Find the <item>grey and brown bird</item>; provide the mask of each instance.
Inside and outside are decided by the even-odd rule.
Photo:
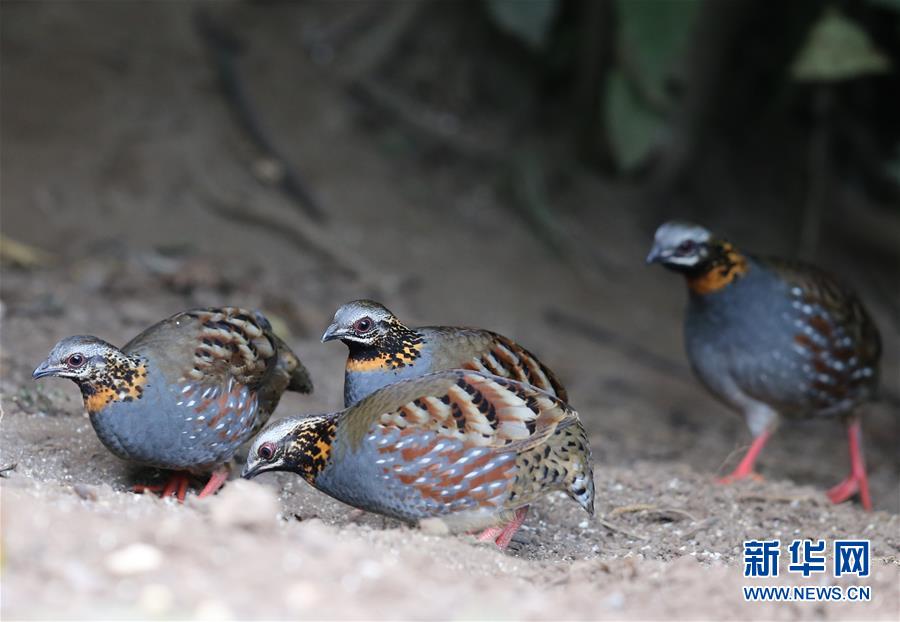
[[[514,341],[491,331],[476,328],[438,327],[409,328],[382,304],[369,300],[356,300],[343,305],[336,311],[333,321],[322,337],[323,342],[340,339],[349,349],[345,370],[344,394],[345,406],[349,406],[376,390],[399,380],[450,369],[465,369],[492,374],[530,384],[559,398],[565,403],[568,399],[565,389],[553,372],[532,354]]]
[[[242,475],[247,479],[268,471],[295,472],[319,490],[347,504],[413,524],[427,518],[440,518],[452,532],[484,530],[479,538],[505,547],[525,518],[529,504],[551,491],[564,491],[592,515],[594,494],[590,446],[577,413],[556,397],[525,383],[473,371],[451,370],[400,381],[376,391],[342,412],[284,419],[267,426],[254,440]]]
[[[71,379],[80,387],[86,409],[99,439],[115,455],[136,464],[177,471],[164,487],[137,486],[136,490],[160,490],[164,496],[175,495],[183,502],[190,476],[213,473],[199,496],[213,494],[229,476],[226,465],[238,448],[266,423],[285,390],[311,393],[312,381],[300,361],[273,332],[267,319],[261,313],[232,307],[187,310],[151,326],[120,349],[94,336],[74,336],[61,340],[32,374],[35,379],[52,376]]]
[[[781,418],[826,417],[843,419],[847,422],[851,468],[850,476],[827,493],[836,504],[858,494],[865,509],[871,508],[857,407],[875,396],[879,377],[880,334],[862,303],[852,291],[821,270],[798,262],[760,258],[742,253],[736,247],[701,226],[683,222],[668,222],[659,227],[647,262],[656,262],[685,276],[689,297],[684,330],[687,354],[695,374],[714,395],[743,414],[755,439],[744,458],[725,482],[754,475],[754,462]]]

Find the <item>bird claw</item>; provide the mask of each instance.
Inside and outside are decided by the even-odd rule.
[[[152,493],[157,494],[162,498],[173,496],[177,499],[179,503],[183,503],[185,498],[189,482],[189,475],[182,473],[175,473],[170,478],[165,485],[158,484],[154,485],[134,485],[132,490],[136,493]]]
[[[872,511],[872,505],[865,465],[861,448],[861,432],[859,420],[854,420],[848,428],[849,451],[851,459],[851,474],[843,481],[830,489],[826,493],[831,502],[836,504],[841,503],[857,495],[859,496],[861,504],[866,511]]]
[[[475,538],[481,542],[494,541],[498,548],[502,550],[507,548],[518,530],[524,521],[528,510],[528,505],[516,510],[515,516],[512,521],[502,526],[488,527]]]
[[[826,494],[832,503],[837,504],[841,503],[849,499],[857,493],[859,489],[857,480],[852,475],[845,480],[829,489]]]
[[[843,481],[829,489],[826,494],[830,501],[834,504],[839,504],[845,502],[858,495],[865,510],[871,511],[872,507],[870,497],[869,498],[867,483],[864,490],[858,477],[854,475],[850,475]]]
[[[491,527],[484,529],[481,533],[476,536],[476,541],[482,542],[495,541],[500,535],[503,531],[505,527]]]
[[[158,494],[162,499],[173,495],[179,503],[184,503],[188,487],[190,483],[190,475],[186,473],[173,473],[165,484],[145,485],[135,485],[132,490],[136,493],[151,493]],[[224,466],[212,472],[207,483],[198,494],[198,498],[203,498],[211,495],[218,491],[228,479],[229,469]]]

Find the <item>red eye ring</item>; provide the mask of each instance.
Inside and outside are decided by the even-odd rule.
[[[267,461],[271,460],[275,456],[276,447],[274,443],[270,442],[264,442],[257,450],[257,456],[261,459]]]
[[[76,353],[69,356],[66,360],[66,365],[70,368],[78,368],[84,365],[86,360],[84,356],[80,353]]]
[[[363,317],[355,322],[353,326],[354,331],[358,333],[364,333],[368,332],[373,329],[374,324],[371,318],[367,317]]]

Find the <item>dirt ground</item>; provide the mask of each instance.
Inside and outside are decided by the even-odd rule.
[[[275,189],[259,180],[266,168],[231,117],[191,23],[189,3],[2,3],[1,199],[3,235],[49,253],[37,266],[3,266],[0,455],[2,506],[2,618],[603,619],[898,619],[900,608],[900,425],[897,322],[881,295],[864,296],[883,333],[886,399],[866,407],[865,443],[876,512],[828,504],[822,491],[845,476],[848,465],[843,428],[832,421],[784,425],[760,462],[766,481],[722,487],[712,480],[734,465],[750,437],[741,421],[705,393],[690,374],[682,352],[680,325],[685,296],[677,277],[642,265],[654,227],[638,189],[607,186],[585,175],[573,174],[553,201],[565,226],[579,230],[599,264],[576,270],[553,256],[495,194],[493,181],[476,167],[448,159],[424,159],[392,128],[364,123],[331,64],[309,54],[304,41],[339,18],[334,4],[220,4],[251,41],[240,63],[266,126],[329,212],[328,225],[313,224]],[[537,503],[512,549],[501,553],[468,537],[424,533],[345,507],[285,473],[229,483],[216,498],[182,505],[128,492],[131,484],[160,476],[125,464],[106,451],[92,431],[75,386],[59,379],[34,384],[29,374],[60,337],[88,332],[118,345],[157,320],[191,306],[237,304],[263,309],[310,369],[316,386],[313,396],[286,396],[276,416],[339,409],[345,348],[318,340],[338,304],[361,297],[378,297],[409,323],[479,325],[519,339],[559,373],[592,437],[597,491],[597,517],[592,519],[562,495]],[[872,545],[872,603],[744,603],[741,548],[744,538],[870,538]],[[761,252],[790,252],[785,237],[764,231],[749,217],[728,223],[732,237]],[[864,257],[835,252],[823,262],[851,278],[870,269]],[[277,231],[224,218],[223,206],[277,218]],[[782,574],[778,584],[817,585],[819,581]],[[876,272],[869,282],[896,283],[897,272]],[[563,313],[580,324],[549,322]]]

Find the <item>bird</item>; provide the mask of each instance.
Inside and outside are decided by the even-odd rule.
[[[567,392],[555,374],[534,355],[512,340],[491,331],[476,328],[438,327],[410,328],[401,323],[393,313],[380,303],[370,300],[356,300],[340,306],[322,338],[322,343],[339,339],[347,345],[349,352],[345,368],[344,405],[349,406],[376,390],[401,379],[416,377],[432,372],[453,369],[466,369],[493,374],[527,383],[567,402]]]
[[[230,471],[226,465],[237,449],[267,422],[285,390],[310,393],[313,387],[308,372],[293,352],[274,333],[264,314],[235,307],[222,307],[183,311],[146,329],[120,349],[99,338],[85,335],[70,336],[56,343],[46,360],[33,371],[33,378],[56,377],[67,378],[78,384],[93,427],[102,443],[118,457],[140,465],[175,471],[165,486],[135,486],[136,492],[161,492],[163,497],[174,496],[183,503],[191,475],[212,474],[198,497],[210,496],[224,484]]]
[[[700,225],[673,220],[658,227],[647,263],[659,263],[685,277],[689,294],[684,330],[686,352],[695,375],[718,399],[742,413],[755,440],[733,473],[719,481],[727,483],[749,477],[759,477],[754,471],[755,461],[782,418],[842,418],[847,427],[851,474],[827,493],[832,503],[840,503],[858,495],[865,510],[872,508],[863,453],[859,407],[877,396],[881,343],[878,329],[856,294],[825,271],[799,261],[758,257],[743,252]]]
[[[424,519],[439,518],[452,533],[484,530],[478,538],[505,548],[526,517],[529,504],[551,491],[564,491],[592,516],[594,511],[594,488],[590,444],[577,413],[558,398],[527,384],[477,371],[447,370],[399,381],[377,390],[345,410],[320,415],[288,417],[268,425],[254,440],[241,475],[248,479],[269,471],[291,471],[319,490],[351,506],[414,524]]]

